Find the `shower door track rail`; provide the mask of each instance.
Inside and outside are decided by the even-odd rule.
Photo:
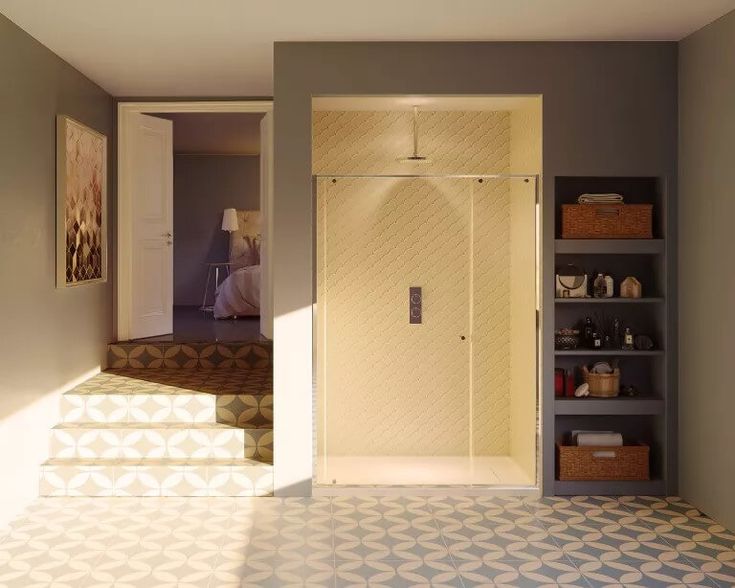
[[[379,179],[383,178],[388,179],[530,179],[539,179],[539,174],[314,174],[312,178],[319,179]]]

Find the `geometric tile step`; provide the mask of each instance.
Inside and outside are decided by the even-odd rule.
[[[147,344],[123,342],[108,345],[108,368],[133,368],[137,369],[150,368],[201,368],[205,369],[222,368],[267,368],[272,366],[272,341],[257,341],[253,342],[205,343],[153,343]]]
[[[272,429],[245,429],[217,423],[66,423],[55,426],[51,432],[50,456],[54,458],[109,459],[119,458],[226,459],[238,459],[249,458],[267,462],[272,461]]]
[[[218,423],[247,428],[271,428],[273,421],[273,394],[263,395],[241,394],[216,394],[183,390],[178,393],[143,392],[99,393],[78,393],[73,390],[62,395],[60,413],[62,423],[81,423],[85,422],[102,423]]]
[[[88,460],[52,458],[41,466],[39,486],[40,496],[267,496],[273,495],[273,466],[250,460],[206,459],[200,460],[146,459],[126,459]]]

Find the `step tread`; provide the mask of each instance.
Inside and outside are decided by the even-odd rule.
[[[124,467],[147,466],[153,467],[162,466],[189,466],[193,467],[212,466],[226,467],[228,466],[273,468],[272,463],[246,458],[204,458],[198,459],[194,458],[186,459],[162,458],[50,458],[43,463],[42,467],[48,466],[63,467],[106,467],[113,466]]]

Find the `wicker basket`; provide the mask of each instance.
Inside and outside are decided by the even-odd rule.
[[[652,204],[564,204],[562,208],[562,239],[652,239]]]
[[[646,480],[650,479],[649,460],[650,447],[642,444],[625,445],[621,447],[601,447],[561,445],[557,443],[557,476],[559,480]]]
[[[589,396],[594,397],[609,398],[618,396],[620,389],[620,371],[617,367],[612,373],[606,374],[601,374],[590,372],[587,366],[582,366],[583,381],[589,385]]]

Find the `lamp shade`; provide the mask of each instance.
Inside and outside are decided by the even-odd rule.
[[[237,216],[236,209],[232,208],[224,209],[222,224],[222,230],[232,232],[238,230],[238,221]]]

